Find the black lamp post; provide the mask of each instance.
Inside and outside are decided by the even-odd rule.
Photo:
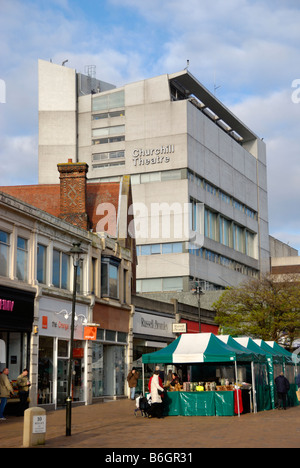
[[[201,296],[205,294],[200,286],[200,282],[195,282],[195,289],[193,290],[194,294],[197,294],[198,298],[198,313],[199,329],[199,333],[201,333]]]
[[[72,376],[73,360],[74,338],[75,311],[76,301],[77,274],[81,257],[84,252],[81,248],[81,243],[73,243],[73,247],[70,249],[69,254],[71,254],[73,258],[74,273],[73,284],[72,314],[71,315],[71,327],[70,350],[69,358],[68,379],[68,383],[66,403],[66,436],[71,436],[71,423],[72,401]]]

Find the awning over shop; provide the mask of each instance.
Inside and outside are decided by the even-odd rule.
[[[237,347],[233,348],[211,333],[201,333],[196,334],[183,334],[167,347],[162,350],[152,353],[143,355],[142,358],[143,363],[194,363],[217,362],[234,362],[238,360],[252,360],[251,351],[250,353]]]

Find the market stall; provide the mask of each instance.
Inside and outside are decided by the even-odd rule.
[[[290,384],[290,389],[288,393],[288,405],[292,407],[295,406],[299,406],[299,402],[296,395],[297,387],[296,383],[297,369],[298,356],[291,353],[277,343],[273,341],[267,341],[266,344],[274,351],[278,354],[282,356],[283,360],[284,373]]]
[[[254,343],[261,348],[260,349],[266,353],[268,366],[271,402],[272,409],[276,408],[276,399],[275,380],[276,376],[280,375],[283,370],[283,366],[284,362],[283,356],[278,353],[269,346],[266,342],[261,339],[253,339]]]
[[[270,370],[268,360],[268,354],[260,347],[256,344],[252,338],[248,337],[239,337],[234,339],[235,341],[256,355],[260,357],[260,359],[254,363],[255,386],[256,392],[257,410],[258,412],[272,409],[272,401],[270,383]]]
[[[211,333],[201,334],[183,334],[167,347],[156,352],[142,355],[143,371],[143,385],[145,390],[144,375],[144,365],[149,364],[161,364],[182,369],[183,384],[180,392],[166,392],[164,399],[165,410],[167,415],[232,415],[241,413],[241,405],[239,395],[234,386],[238,379],[239,370],[243,367],[251,369],[251,363],[257,359],[254,353],[236,344],[234,348],[227,344]],[[253,392],[254,406],[256,409],[255,392]]]

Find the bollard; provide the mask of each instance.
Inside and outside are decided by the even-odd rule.
[[[27,448],[39,445],[44,445],[46,436],[46,410],[42,408],[34,407],[25,410],[24,415],[23,440],[23,447]]]

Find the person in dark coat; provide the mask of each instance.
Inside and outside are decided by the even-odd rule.
[[[290,388],[290,386],[289,382],[284,375],[283,371],[275,380],[276,390],[277,388],[278,402],[278,409],[281,409],[281,403],[282,401],[283,409],[286,410],[286,400],[287,394]]]

